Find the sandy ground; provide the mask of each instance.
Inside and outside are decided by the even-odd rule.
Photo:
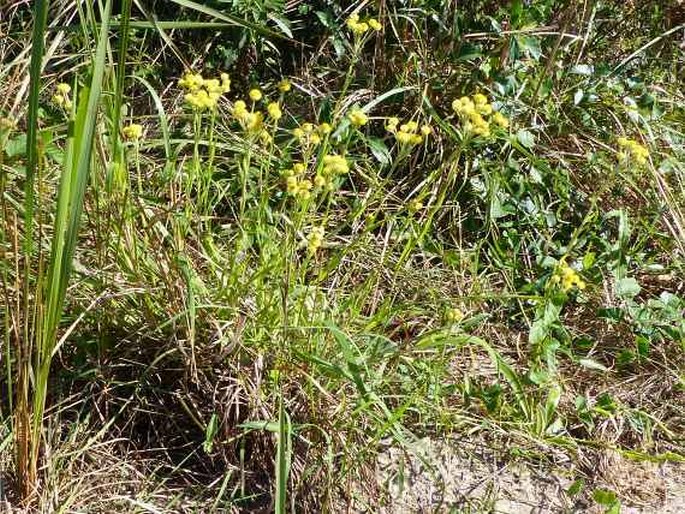
[[[424,439],[410,452],[392,447],[379,454],[375,488],[385,499],[382,506],[366,495],[366,505],[358,511],[388,514],[413,513],[489,513],[508,514],[587,513],[592,514],[605,512],[607,508],[599,506],[591,497],[595,488],[613,491],[620,498],[622,514],[685,514],[685,464],[637,462],[623,458],[615,452],[595,452],[591,458],[571,459],[562,452],[554,455],[545,454],[545,461],[536,466],[530,454],[512,459],[511,447],[507,449],[508,459],[499,458],[504,452],[489,446],[457,441],[440,442]],[[572,485],[581,479],[584,485],[574,494]]]

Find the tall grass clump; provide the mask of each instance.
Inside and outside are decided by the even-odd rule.
[[[48,1],[40,0],[35,3],[30,74],[29,106],[27,117],[27,167],[24,194],[24,236],[21,251],[23,255],[22,330],[14,332],[16,377],[9,377],[8,384],[16,380],[17,396],[14,409],[14,431],[16,442],[16,466],[21,497],[28,502],[38,487],[38,471],[43,438],[43,420],[48,392],[51,362],[58,348],[58,330],[62,315],[66,292],[77,242],[85,191],[93,158],[92,149],[103,79],[105,73],[108,38],[108,25],[111,13],[112,1],[107,1],[103,9],[97,49],[90,67],[89,84],[81,88],[76,81],[73,88],[66,84],[60,92],[69,126],[69,132],[56,200],[54,224],[49,254],[43,255],[42,244],[36,240],[36,228],[43,219],[40,214],[51,208],[42,195],[36,192],[43,189],[43,157],[39,141],[39,124],[38,109],[41,90],[43,68],[42,64],[46,22],[50,6]],[[73,103],[66,97],[71,92],[78,101]]]

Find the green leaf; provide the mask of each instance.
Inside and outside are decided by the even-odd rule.
[[[583,490],[585,486],[585,480],[582,478],[578,478],[580,479],[576,479],[566,491],[566,492],[570,497],[575,496]]]
[[[388,165],[391,163],[392,159],[391,155],[383,140],[379,138],[374,137],[370,137],[365,139],[368,146],[375,158],[383,165]]]
[[[617,281],[615,289],[617,296],[623,299],[632,299],[640,293],[641,289],[640,285],[635,278],[630,277],[626,277]]]
[[[532,149],[535,145],[535,138],[533,134],[529,131],[525,129],[519,129],[516,135],[516,137],[520,144],[529,149]]]
[[[613,505],[617,502],[617,498],[616,494],[612,491],[604,489],[595,489],[592,494],[592,496],[595,502],[603,506],[607,506],[608,507]]]
[[[213,413],[207,426],[205,430],[205,440],[203,446],[204,451],[208,454],[212,452],[214,439],[218,431],[218,418],[216,414],[217,413]]]

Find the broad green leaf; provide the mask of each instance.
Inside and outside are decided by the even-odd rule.
[[[626,277],[617,281],[615,289],[618,297],[625,299],[632,299],[640,293],[641,289],[640,285],[635,278],[630,277]]]
[[[533,134],[529,131],[525,129],[519,129],[516,135],[518,142],[526,148],[531,149],[535,146],[535,138]]]

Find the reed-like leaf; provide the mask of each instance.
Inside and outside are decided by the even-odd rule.
[[[44,293],[44,303],[40,310],[42,315],[37,324],[35,356],[36,367],[32,406],[31,437],[31,475],[35,478],[41,441],[42,425],[50,367],[57,331],[62,314],[64,301],[76,246],[84,196],[90,170],[92,146],[105,66],[109,21],[113,1],[108,0],[103,10],[101,27],[94,61],[91,66],[91,84],[80,92],[75,121],[70,128],[69,140],[59,186],[56,217]]]
[[[20,495],[26,498],[34,491],[36,480],[36,467],[31,460],[29,429],[30,422],[29,397],[31,366],[31,357],[37,296],[30,293],[34,279],[32,275],[34,251],[35,204],[36,200],[35,185],[39,167],[40,151],[38,144],[38,119],[44,42],[49,4],[49,0],[36,0],[34,7],[34,26],[33,26],[27,122],[27,161],[23,211],[24,221],[23,259],[24,263],[23,276],[23,330],[16,349],[17,365],[17,378],[15,420],[14,431],[16,443],[16,464]]]
[[[275,510],[275,514],[285,514],[286,510],[287,496],[287,489],[290,461],[290,447],[291,433],[289,420],[283,404],[283,398],[281,393],[279,400],[279,414],[277,444],[276,467],[276,487]]]

